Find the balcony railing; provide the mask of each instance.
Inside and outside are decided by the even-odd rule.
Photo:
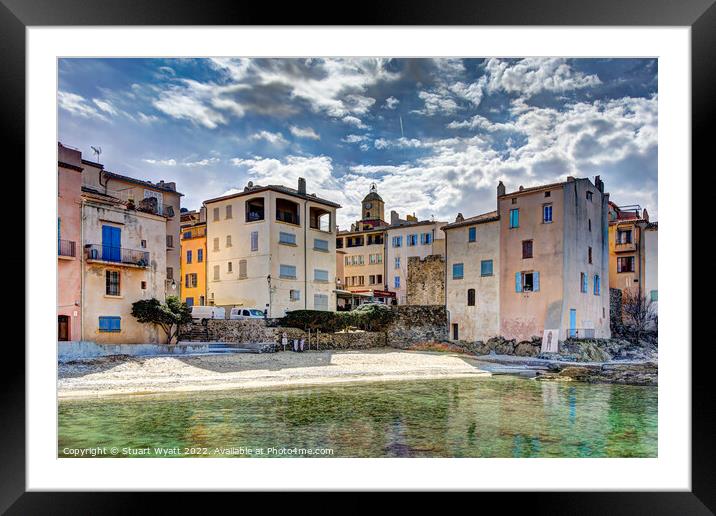
[[[58,255],[68,257],[76,257],[76,247],[74,241],[64,240],[59,239],[58,242]]]
[[[89,244],[85,246],[85,256],[87,260],[109,262],[120,264],[131,265],[141,267],[149,267],[149,251],[136,250],[97,244]]]
[[[636,249],[636,244],[633,242],[616,242],[615,245],[615,252],[628,252],[635,251]]]

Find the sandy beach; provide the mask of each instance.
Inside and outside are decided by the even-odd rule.
[[[490,376],[489,372],[480,368],[480,364],[470,356],[458,354],[417,351],[403,351],[387,348],[361,351],[308,351],[303,353],[283,352],[268,354],[237,354],[160,357],[106,357],[87,361],[58,364],[58,397],[63,398],[92,397],[134,394],[151,394],[167,392],[265,388],[375,381],[383,381]]]

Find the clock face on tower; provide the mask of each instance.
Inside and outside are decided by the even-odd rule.
[[[366,210],[367,209],[371,209],[372,208],[372,204],[371,202],[367,202],[365,205]]]

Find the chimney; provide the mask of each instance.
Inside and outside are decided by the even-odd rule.
[[[391,210],[390,215],[390,223],[391,225],[395,225],[399,223],[399,221],[400,221],[398,212],[394,210]]]
[[[507,193],[506,192],[505,186],[502,181],[499,181],[497,188],[497,195],[499,196],[503,196]]]
[[[205,206],[202,206],[199,211],[199,222],[201,223],[205,223],[206,221],[206,216],[207,210]]]
[[[455,220],[456,223],[465,221],[464,220],[464,217],[462,213],[458,213],[458,214]],[[504,185],[503,188],[504,190]]]
[[[596,175],[598,176],[595,176],[595,185],[599,191],[603,193],[604,191],[604,184],[602,180],[600,179],[600,175]]]
[[[306,194],[306,182],[305,178],[299,177],[298,180],[298,193],[304,195]]]
[[[648,224],[649,220],[649,216],[648,212],[646,208],[644,208],[642,213],[642,217]]]
[[[576,179],[572,176],[567,176],[567,182],[574,182],[575,180]]]

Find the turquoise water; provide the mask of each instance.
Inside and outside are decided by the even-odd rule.
[[[144,457],[149,456],[276,457],[324,456],[335,457],[657,457],[657,389],[653,387],[546,382],[506,376],[487,378],[393,382],[256,391],[227,391],[155,396],[140,396],[91,400],[60,401],[58,456],[77,456],[83,449],[86,456]]]

